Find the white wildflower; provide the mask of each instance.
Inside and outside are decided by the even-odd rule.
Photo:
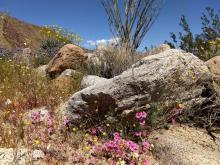
[[[5,103],[7,105],[9,105],[13,102],[9,99],[7,99]]]

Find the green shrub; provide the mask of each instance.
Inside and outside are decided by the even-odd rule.
[[[204,13],[202,13],[201,20],[201,25],[202,23],[201,29],[201,33],[199,34],[193,34],[187,21],[185,16],[183,14],[182,16],[179,24],[182,28],[184,32],[179,32],[177,36],[175,33],[171,33],[171,36],[172,42],[164,41],[172,47],[177,47],[188,52],[190,52],[194,54],[204,61],[206,61],[215,56],[218,55],[219,51],[219,47],[213,43],[217,41],[218,38],[220,38],[220,21],[219,12],[214,12],[216,11],[212,8],[207,7]]]

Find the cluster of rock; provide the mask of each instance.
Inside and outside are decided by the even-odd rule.
[[[74,94],[69,100],[65,109],[62,110],[66,116],[74,122],[80,122],[90,115],[92,116],[96,115],[97,108],[99,111],[99,115],[101,114],[105,115],[111,111],[118,116],[122,117],[147,108],[150,103],[165,101],[176,100],[182,102],[186,107],[192,111],[196,111],[196,107],[201,106],[209,101],[209,97],[215,95],[215,92],[213,84],[212,76],[204,62],[200,60],[192,54],[179,50],[171,49],[158,54],[145,57],[132,66],[133,67],[125,71],[121,74],[111,79],[102,79],[104,80],[97,79],[97,84],[88,79],[88,84],[91,83],[88,87]],[[83,83],[86,84],[84,79]]]
[[[172,49],[167,45],[162,45],[157,50],[158,54],[149,55],[143,58],[121,74],[110,79],[107,79],[93,75],[85,75],[81,83],[82,90],[74,94],[65,105],[61,111],[64,116],[72,120],[73,123],[78,122],[85,119],[88,114],[92,116],[96,115],[97,108],[99,113],[105,115],[110,112],[118,117],[125,117],[137,111],[144,110],[148,107],[149,109],[149,104],[164,101],[176,100],[182,103],[195,114],[199,113],[198,108],[210,103],[210,99],[212,96],[212,101],[216,99],[217,93],[213,84],[213,76],[214,80],[219,77],[220,71],[218,64],[218,56],[205,63],[192,54],[180,50]],[[72,44],[65,45],[49,63],[49,64],[38,68],[37,71],[43,75],[49,74],[51,75],[60,74],[59,79],[64,79],[80,73],[79,71],[73,70],[86,65],[88,61],[94,60],[92,61],[98,65],[99,58],[94,53],[87,53],[84,49]]]
[[[81,122],[85,122],[87,119],[96,121],[97,117],[103,117],[107,114],[112,114],[112,122],[115,117],[126,118],[138,111],[147,110],[150,104],[163,101],[171,101],[175,100],[181,103],[194,114],[200,115],[200,108],[207,105],[215,107],[214,102],[218,97],[213,80],[219,80],[220,76],[220,69],[218,65],[220,61],[218,56],[205,63],[192,54],[181,50],[171,49],[165,46],[159,49],[159,53],[154,53],[143,58],[121,74],[110,79],[107,79],[93,75],[85,75],[82,80],[81,85],[82,90],[72,95],[70,99],[59,108],[61,116],[60,119],[64,118],[68,118],[72,123],[77,125]],[[219,148],[220,144],[219,140],[214,143],[211,138],[202,129],[198,129],[187,127],[172,126],[170,130],[157,131],[150,135],[149,140],[155,145],[155,155],[158,161],[162,164],[186,165],[197,164],[211,165],[220,164],[218,157],[220,155]],[[74,45],[65,45],[59,52],[50,62],[49,64],[41,67],[36,70],[40,73],[53,75],[58,73],[61,77],[70,77],[80,72],[72,69],[77,69],[81,66],[86,65],[87,61],[92,59],[97,65],[99,59],[91,53],[87,53],[81,48]]]

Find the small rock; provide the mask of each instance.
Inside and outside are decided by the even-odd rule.
[[[77,75],[81,75],[82,73],[78,71],[71,69],[65,69],[67,70],[63,71],[59,77],[67,77],[65,76],[73,77]]]

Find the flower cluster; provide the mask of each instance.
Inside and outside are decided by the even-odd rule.
[[[50,135],[54,133],[54,118],[51,116],[49,116],[47,120],[47,124],[49,136]]]
[[[138,159],[140,153],[145,152],[149,150],[150,146],[149,142],[145,141],[144,141],[142,145],[140,145],[130,140],[123,139],[119,132],[115,132],[113,135],[113,140],[110,140],[106,142],[101,146],[94,146],[93,148],[94,152],[98,155],[102,155],[107,157],[111,157],[110,161],[111,162],[109,163],[113,165],[117,163],[114,163],[120,160],[130,164],[136,164],[140,161],[139,158]]]
[[[138,121],[139,121],[140,125],[144,126],[145,124],[145,120],[147,117],[147,113],[143,111],[141,112],[137,112],[135,116]]]
[[[41,120],[41,115],[39,111],[35,112],[32,112],[31,117],[32,123],[36,124],[40,122]]]

